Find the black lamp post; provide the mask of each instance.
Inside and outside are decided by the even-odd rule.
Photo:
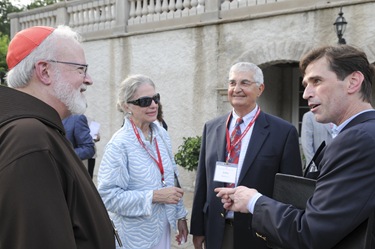
[[[344,38],[343,39],[343,35],[345,31],[347,23],[344,17],[343,18],[342,6],[340,9],[339,15],[336,19],[335,23],[332,25],[335,25],[335,31],[337,35],[338,39],[338,43],[341,44],[346,44],[346,42]]]

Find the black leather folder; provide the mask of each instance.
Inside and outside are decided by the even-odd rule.
[[[273,197],[276,200],[287,204],[291,204],[296,207],[300,209],[304,209],[306,205],[306,201],[311,197],[315,189],[316,181],[312,179],[291,175],[276,173],[275,179]]]
[[[277,173],[275,177],[274,191],[273,195],[273,199],[277,200],[286,204],[291,204],[296,207],[300,209],[305,209],[307,200],[313,195],[315,188],[316,184],[316,180],[308,178],[285,174]],[[374,230],[374,213],[353,231],[337,244],[333,249],[375,249],[373,234]],[[283,249],[278,247],[274,248]]]

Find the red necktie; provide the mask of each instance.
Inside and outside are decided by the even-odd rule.
[[[231,145],[232,151],[231,149],[228,161],[229,163],[238,164],[241,148],[241,142],[242,141],[238,141],[240,137],[241,137],[241,133],[240,124],[244,122],[243,121],[242,118],[238,118],[236,121],[235,127],[231,135]],[[231,183],[226,186],[228,187],[233,187],[236,185],[233,183]],[[236,145],[237,140],[238,142]],[[232,146],[235,145],[234,147]]]

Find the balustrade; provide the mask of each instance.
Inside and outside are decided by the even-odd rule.
[[[81,33],[98,31],[103,30],[114,28],[115,25],[116,15],[115,9],[116,5],[116,0],[102,0],[100,1],[91,1],[86,3],[67,6],[67,13],[69,17],[69,21],[68,25]]]
[[[13,13],[8,16],[12,19],[11,33],[12,37],[18,31],[32,26],[39,25],[56,26],[62,24],[68,25],[83,34],[107,31],[107,34],[118,34],[118,32],[147,31],[162,27],[167,29],[177,25],[186,24],[195,25],[203,20],[209,22],[217,22],[228,17],[231,10],[250,8],[257,5],[278,4],[278,2],[294,2],[290,5],[298,4],[300,0],[94,0],[78,0],[74,1],[67,1],[29,11],[17,13]],[[164,21],[174,20],[177,22],[166,22]],[[225,12],[224,16],[220,12]]]

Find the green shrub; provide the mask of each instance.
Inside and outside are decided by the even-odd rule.
[[[178,151],[175,155],[175,160],[177,164],[186,169],[189,171],[192,171],[197,169],[198,165],[200,150],[201,142],[201,136],[198,136],[194,137],[183,137],[183,143],[178,147]]]

